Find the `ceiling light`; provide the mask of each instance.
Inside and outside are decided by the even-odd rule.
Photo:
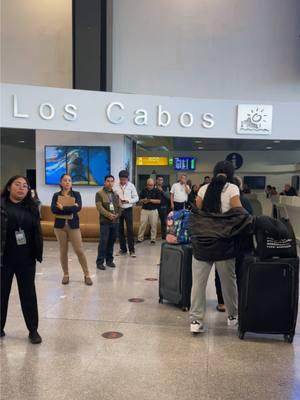
[[[25,141],[23,140],[19,140],[18,143],[25,143]]]
[[[204,149],[204,147],[198,147],[199,151],[200,150]]]
[[[271,146],[267,146],[266,149],[267,150],[271,150],[273,148]]]
[[[274,140],[273,143],[280,143],[282,141],[278,140]]]

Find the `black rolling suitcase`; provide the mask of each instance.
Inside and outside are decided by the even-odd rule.
[[[162,303],[164,299],[182,308],[183,311],[187,311],[190,307],[190,301],[192,282],[192,246],[189,244],[180,245],[180,244],[175,245],[173,244],[163,243],[161,249],[160,269],[159,280],[159,302]]]
[[[292,343],[294,337],[298,311],[299,264],[299,257],[289,258],[276,258],[264,260],[257,257],[250,257],[246,257],[240,268],[239,295],[239,336],[242,340],[246,332],[269,334],[283,334],[286,341]]]

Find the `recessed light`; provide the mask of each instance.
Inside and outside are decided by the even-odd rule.
[[[273,143],[277,143],[277,144],[281,142],[280,140],[274,140]]]
[[[204,147],[198,147],[199,151],[200,150],[204,149]]]
[[[25,143],[25,141],[23,140],[19,140],[18,143]]]
[[[273,148],[271,146],[267,146],[266,149],[267,150],[271,150]]]

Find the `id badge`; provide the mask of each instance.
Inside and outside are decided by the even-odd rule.
[[[109,205],[109,210],[113,212],[115,211],[114,206],[115,205],[111,202]]]
[[[26,239],[25,233],[20,227],[18,231],[15,231],[15,233],[17,245],[25,245],[27,244]]]

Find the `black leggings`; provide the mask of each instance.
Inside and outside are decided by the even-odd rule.
[[[222,293],[222,289],[220,279],[217,271],[215,268],[215,284],[217,297],[218,301],[218,304],[224,304],[224,301]],[[241,279],[240,275],[241,267],[244,261],[245,256],[242,254],[241,254],[236,257],[236,272],[237,282],[238,294],[240,290],[240,279]]]
[[[31,262],[29,263],[22,262],[15,265],[5,265],[1,267],[1,331],[4,329],[7,317],[7,313],[10,293],[14,275],[16,275],[21,306],[26,325],[29,332],[37,330],[38,326],[38,310],[35,286],[35,280],[36,264]]]
[[[216,268],[215,269],[215,283],[216,291],[218,302],[218,304],[224,304],[224,300],[223,297],[221,284],[220,280],[219,275]]]

